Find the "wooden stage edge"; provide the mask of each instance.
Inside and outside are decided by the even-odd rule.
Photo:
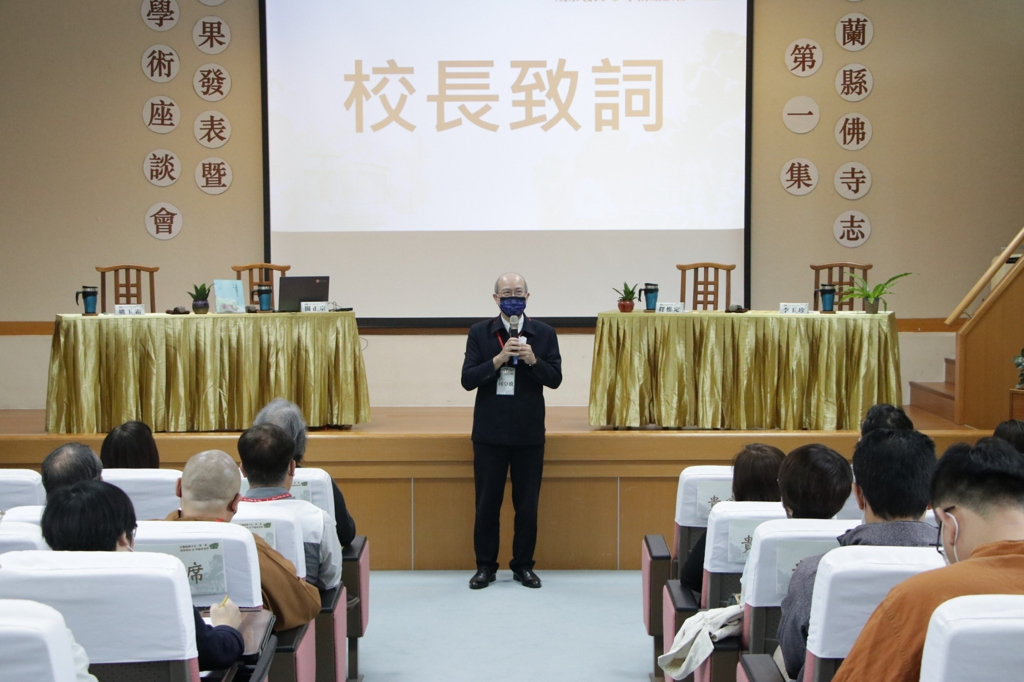
[[[633,429],[624,431],[589,427],[586,407],[549,407],[547,447],[539,513],[537,570],[639,570],[643,535],[660,532],[671,542],[677,480],[683,467],[702,464],[727,464],[744,445],[753,442],[770,443],[785,451],[810,442],[824,443],[849,458],[860,434],[853,431],[725,431]],[[337,480],[359,531],[372,541],[371,566],[373,570],[466,570],[468,575],[475,567],[472,540],[474,512],[473,456],[470,435],[472,407],[422,408],[377,407],[372,410],[372,422],[350,428],[311,431],[308,441],[307,464],[325,469]],[[45,434],[43,410],[0,411],[0,467],[38,468],[45,455],[59,445],[77,439],[99,452],[104,434]],[[156,434],[162,467],[181,469],[192,454],[209,449],[222,449],[237,458],[237,433]],[[907,408],[915,425],[934,439],[939,453],[954,442],[972,441],[988,433],[958,426],[926,412]],[[506,487],[499,562],[510,559],[513,522],[510,487]]]

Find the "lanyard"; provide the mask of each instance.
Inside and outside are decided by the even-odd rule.
[[[262,498],[258,499],[246,497],[241,497],[239,501],[250,502],[266,502],[279,500],[284,499],[289,499],[293,497],[290,493],[285,493],[280,495],[279,495],[268,498]]]

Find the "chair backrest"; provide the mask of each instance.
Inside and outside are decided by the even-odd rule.
[[[310,502],[322,510],[327,511],[331,518],[335,519],[335,512],[332,480],[329,474],[323,469],[316,468],[298,467],[295,473],[290,491],[293,497]],[[243,497],[249,489],[247,478],[243,476],[241,486],[241,493]]]
[[[48,550],[49,548],[42,536],[41,527],[37,524],[5,520],[0,525],[0,555],[11,551],[30,550],[36,549],[41,550]],[[1,675],[0,679],[4,679]]]
[[[705,528],[711,507],[719,502],[732,500],[732,466],[691,466],[681,471],[677,488],[675,515],[675,534],[672,554],[678,561],[679,571]]]
[[[255,263],[245,265],[231,266],[236,273],[236,279],[241,281],[243,272],[248,273],[248,292],[247,299],[249,303],[258,303],[256,285],[265,285],[270,287],[272,307],[276,307],[274,272],[278,272],[280,277],[284,277],[286,272],[291,269],[289,265],[277,265],[266,263]]]
[[[44,509],[44,505],[27,505],[9,509],[5,511],[1,525],[12,522],[33,524],[38,526],[41,522],[41,517]]]
[[[737,266],[708,262],[689,264],[677,264],[677,269],[681,271],[681,278],[680,301],[685,303],[688,272],[692,270],[694,282],[691,310],[710,309],[717,310],[721,301],[720,288],[720,273],[724,272],[725,278],[725,304],[723,309],[727,309],[731,304],[731,272]]]
[[[295,514],[286,508],[269,503],[240,502],[232,523],[242,525],[255,534],[260,536],[277,551],[294,564],[298,577],[306,578],[306,566],[302,524]]]
[[[864,517],[864,513],[859,507],[855,496],[852,491],[851,485],[851,492],[846,501],[842,509],[836,514],[835,519],[852,520],[862,521]],[[931,513],[927,516],[933,516]]]
[[[807,645],[807,661],[804,668],[805,679],[812,679],[816,667],[823,666],[834,669],[848,654],[871,614],[894,586],[913,575],[946,565],[934,547],[881,547],[860,545],[837,548],[828,552],[820,562],[814,584]]]
[[[160,267],[154,267],[138,265],[114,265],[112,266],[97,266],[96,270],[101,274],[101,290],[100,295],[101,309],[102,313],[107,313],[106,284],[106,273],[113,272],[114,279],[114,304],[142,304],[142,273],[146,272],[149,276],[149,313],[156,313],[155,302],[155,284],[154,273],[158,271]]]
[[[781,502],[720,502],[714,506],[709,514],[704,566],[704,588],[702,592],[702,606],[714,608],[724,604],[732,594],[740,591],[739,579],[743,571],[752,547],[754,532],[759,525],[767,521],[787,518]]]
[[[27,469],[0,469],[0,510],[5,510],[14,507],[29,505],[40,505],[45,504],[45,491],[42,485],[41,475],[35,471]]]
[[[836,286],[836,296],[834,310],[853,310],[854,298],[840,303],[844,288],[854,285],[851,274],[856,274],[866,281],[867,277],[867,271],[874,267],[870,264],[860,264],[848,262],[833,262],[817,265],[810,265],[814,275],[813,310],[819,310],[820,299],[818,291],[822,284],[831,284]]]
[[[180,501],[176,494],[176,483],[181,477],[181,471],[168,469],[111,468],[103,470],[103,480],[120,488],[131,498],[137,519],[142,520],[162,519],[179,508]]]
[[[220,602],[227,593],[239,607],[262,607],[261,582],[258,552],[252,533],[242,526],[228,523],[194,521],[139,521],[135,539],[135,551],[162,552],[178,557],[186,568],[193,604],[203,607]]]
[[[75,682],[76,676],[73,652],[67,626],[63,617],[56,609],[38,602],[17,599],[0,600],[0,650],[3,654],[0,658],[0,680],[30,680],[34,682]]]
[[[1024,639],[1024,595],[972,595],[953,598],[940,605],[931,616],[923,649],[920,680],[930,682],[960,682],[966,680],[999,680],[1010,679],[1021,671],[1024,661],[1021,643]]]
[[[91,664],[197,660],[194,619],[191,598],[184,567],[178,559],[164,554],[119,552],[58,552],[33,550],[7,553],[3,557],[3,568],[0,572],[0,597],[29,599],[49,605],[59,611],[88,655]]]

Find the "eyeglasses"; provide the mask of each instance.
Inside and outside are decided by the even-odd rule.
[[[942,540],[942,534],[943,522],[936,516],[938,525],[938,536],[936,546],[936,550],[941,556],[945,557],[945,551]],[[948,513],[957,507],[954,505],[941,510],[945,513]]]
[[[514,290],[510,289],[504,289],[499,292],[498,295],[501,298],[514,297],[522,297],[526,296],[526,290],[522,288],[518,288]]]

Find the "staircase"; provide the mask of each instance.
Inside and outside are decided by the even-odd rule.
[[[910,404],[917,408],[931,413],[950,421],[955,421],[955,389],[956,363],[955,358],[945,358],[945,382],[910,382]]]

